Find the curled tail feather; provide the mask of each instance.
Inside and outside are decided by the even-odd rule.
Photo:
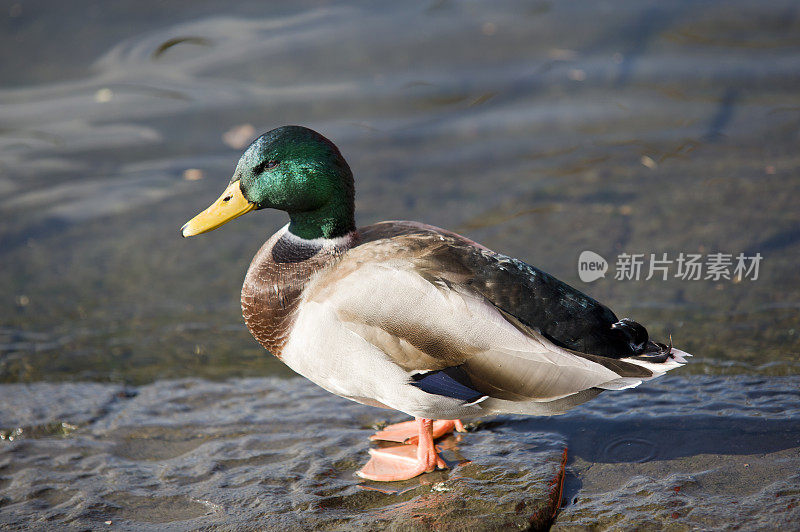
[[[674,359],[678,362],[685,363],[684,356],[691,356],[686,353],[673,349],[671,334],[668,344],[653,341],[649,339],[649,335],[645,327],[629,318],[624,318],[610,326],[624,336],[634,354],[631,358],[656,363],[663,363],[670,359]]]

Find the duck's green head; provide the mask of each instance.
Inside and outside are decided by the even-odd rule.
[[[252,210],[270,208],[286,211],[290,217],[289,231],[303,239],[333,238],[345,235],[355,229],[353,176],[348,165],[335,145],[317,132],[301,126],[283,126],[265,133],[254,141],[241,156],[229,185],[218,200],[183,226],[181,231],[184,237],[200,234],[214,229],[235,218]]]

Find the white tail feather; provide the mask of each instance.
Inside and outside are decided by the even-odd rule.
[[[607,390],[621,390],[635,387],[639,385],[643,382],[642,379],[626,377],[622,377],[602,384],[597,387]]]
[[[644,380],[650,380],[661,376],[668,371],[680,367],[686,363],[686,357],[691,355],[683,351],[673,348],[671,351],[671,357],[664,362],[656,363],[634,358],[623,358],[622,361],[637,365],[650,371],[654,374],[650,377],[642,379]]]

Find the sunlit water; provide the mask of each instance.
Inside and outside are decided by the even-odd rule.
[[[260,132],[289,122],[314,127],[338,144],[356,174],[358,220],[413,219],[453,229],[489,247],[535,264],[648,326],[652,334],[695,354],[678,391],[656,384],[664,416],[676,416],[676,393],[705,393],[702,374],[714,376],[720,403],[680,411],[701,439],[718,409],[735,418],[764,420],[762,409],[749,413],[735,395],[743,378],[755,395],[774,385],[798,387],[800,338],[800,178],[800,12],[794,2],[746,2],[475,3],[444,1],[379,5],[368,3],[231,2],[142,8],[139,4],[12,4],[0,12],[0,222],[0,380],[7,383],[69,380],[145,384],[164,378],[290,375],[249,337],[241,321],[237,295],[248,263],[265,238],[286,222],[283,212],[257,212],[192,241],[180,239],[177,229],[223,190],[243,145]],[[681,280],[673,262],[668,277],[634,280],[615,280],[616,259],[624,253],[677,259],[681,253],[762,256],[758,278]],[[652,455],[665,427],[646,423],[625,442],[608,439],[608,454],[624,453],[621,462],[675,465],[676,456]],[[578,278],[578,255],[592,249],[611,263],[606,277],[587,284]],[[601,397],[596,425],[618,404],[617,394]],[[796,489],[798,480],[779,475],[778,491]],[[577,472],[599,460],[595,455],[575,458]],[[570,484],[580,501],[580,491],[602,490],[588,482]],[[790,437],[798,440],[796,414],[786,414]],[[578,524],[585,516],[567,508],[561,518]],[[743,428],[735,423],[719,433],[722,440]],[[701,453],[726,456],[726,448],[712,446]],[[25,420],[0,421],[0,429],[26,424]],[[797,461],[798,444],[781,447]],[[627,479],[660,474],[636,469]],[[592,505],[614,505],[597,494]],[[759,445],[750,441],[745,453],[759,453]],[[680,456],[700,454],[691,444]],[[786,457],[765,459],[776,468]]]

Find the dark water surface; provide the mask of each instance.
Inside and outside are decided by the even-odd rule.
[[[249,123],[257,133],[288,122],[312,126],[336,141],[355,170],[360,224],[386,219],[414,219],[457,230],[492,248],[522,258],[584,289],[622,314],[636,317],[662,338],[667,334],[698,358],[684,373],[798,373],[800,293],[796,267],[800,253],[800,138],[800,15],[794,2],[645,3],[621,1],[601,4],[436,2],[380,8],[356,3],[299,7],[292,3],[236,3],[145,8],[138,3],[46,5],[22,3],[13,17],[2,13],[0,128],[0,294],[0,378],[6,382],[69,378],[145,382],[161,377],[202,375],[215,378],[281,371],[242,328],[237,296],[248,262],[265,238],[286,222],[283,212],[257,212],[200,239],[179,240],[177,229],[221,192],[242,150],[225,145],[224,133]],[[612,261],[621,253],[763,254],[757,281],[615,280],[612,274],[589,285],[577,279],[577,257],[589,248]]]
[[[313,127],[337,142],[356,175],[358,222],[411,218],[455,230],[490,247],[533,263],[594,296],[696,356],[674,376],[627,394],[607,394],[565,418],[514,422],[492,431],[551,432],[572,443],[566,505],[556,525],[567,528],[602,523],[628,529],[656,515],[681,527],[722,527],[740,515],[761,527],[778,528],[797,512],[799,434],[796,406],[800,365],[800,9],[796,2],[465,2],[437,1],[390,4],[350,2],[14,2],[0,5],[0,378],[0,430],[29,427],[20,443],[0,442],[0,513],[87,524],[102,515],[141,524],[166,512],[163,522],[244,523],[273,503],[311,496],[304,470],[276,450],[281,471],[295,470],[291,483],[265,488],[270,459],[248,453],[275,419],[242,420],[229,439],[223,422],[181,421],[177,409],[128,418],[114,434],[109,403],[129,405],[150,389],[174,401],[186,377],[199,390],[224,389],[220,400],[184,404],[188,414],[219,420],[248,413],[248,399],[287,383],[286,407],[297,425],[327,416],[292,403],[297,393],[316,394],[308,383],[225,378],[288,376],[290,372],[253,342],[242,323],[237,296],[249,261],[263,241],[286,221],[283,212],[255,212],[203,237],[183,241],[177,229],[222,191],[244,145],[261,132],[289,122]],[[677,257],[682,253],[762,256],[758,278],[692,280],[671,277],[634,280],[615,280],[616,260],[622,253]],[[341,436],[349,448],[315,457],[318,468],[335,466],[348,490],[365,448],[360,434]],[[215,482],[249,486],[249,510],[218,514]],[[590,249],[610,261],[607,277],[588,283],[578,279],[578,255]],[[341,412],[340,430],[386,414],[355,406]],[[48,476],[42,468],[52,452],[60,456],[63,477]],[[239,476],[233,464],[252,456],[259,466]],[[127,386],[143,386],[135,400],[113,398]],[[341,503],[353,508],[390,505],[357,498]],[[62,399],[37,411],[44,389]],[[136,455],[124,434],[148,448]],[[226,395],[243,390],[228,410]],[[71,411],[52,410],[63,401]]]

